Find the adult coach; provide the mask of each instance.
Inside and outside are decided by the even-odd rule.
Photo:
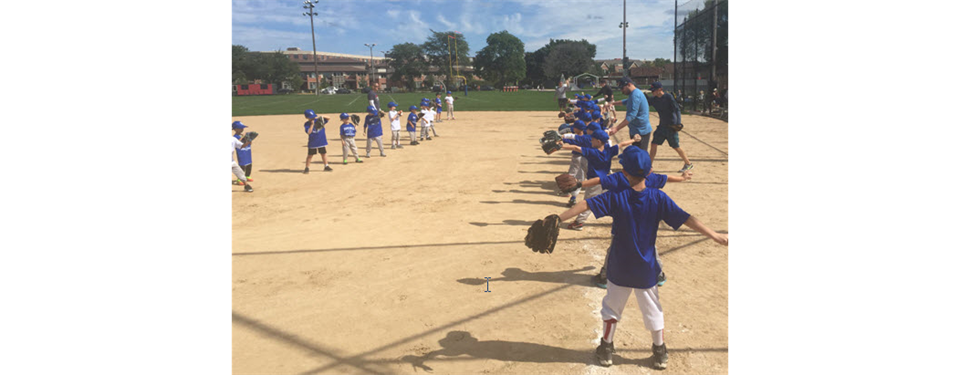
[[[634,83],[630,77],[625,76],[617,81],[620,83],[622,93],[629,97],[621,101],[612,101],[611,104],[617,104],[626,105],[626,114],[624,119],[607,133],[611,136],[625,126],[629,126],[630,137],[635,140],[634,144],[645,151],[648,149],[652,130],[649,120],[649,106],[645,96],[640,89],[636,87]]]
[[[379,90],[380,86],[379,82],[372,84],[371,89],[367,94],[368,98],[369,106],[374,106],[379,112],[381,109],[379,99],[377,92]]]
[[[653,134],[653,140],[649,152],[651,164],[655,158],[658,146],[663,144],[664,140],[668,141],[669,146],[675,150],[684,162],[684,166],[679,172],[680,174],[694,168],[679,144],[679,132],[672,128],[673,125],[682,125],[680,107],[671,94],[665,93],[661,82],[653,82],[650,87],[653,96],[649,99],[649,104],[656,109],[660,118],[660,122],[656,130]]]
[[[600,97],[601,94],[607,103],[614,101],[613,100],[613,92],[611,88],[610,88],[606,79],[602,79],[600,82],[602,87],[593,97]]]
[[[558,106],[560,110],[564,110],[567,103],[566,95],[569,90],[569,78],[565,81],[561,80],[558,84],[555,94],[555,98],[558,102]]]

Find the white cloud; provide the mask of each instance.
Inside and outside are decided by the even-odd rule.
[[[454,23],[450,22],[444,18],[442,14],[438,14],[437,19],[440,23],[441,23],[448,29],[454,29],[456,25]]]

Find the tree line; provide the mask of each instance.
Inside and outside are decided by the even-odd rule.
[[[387,54],[389,66],[394,70],[389,79],[402,83],[409,89],[415,89],[415,78],[430,74],[430,67],[437,68],[436,74],[446,76],[445,84],[450,87],[458,82],[451,76],[456,74],[457,66],[472,65],[475,74],[489,84],[499,87],[517,84],[542,85],[548,88],[554,88],[561,76],[571,77],[585,72],[601,76],[603,72],[599,63],[595,63],[596,45],[584,40],[550,39],[549,43],[534,52],[525,52],[524,42],[506,30],[490,34],[486,40],[487,45],[477,52],[470,64],[470,44],[454,31],[439,32],[431,30],[432,34],[422,44],[404,43],[394,45]],[[245,84],[255,80],[277,84],[286,81],[298,88],[303,83],[298,64],[288,58],[280,51],[272,53],[251,53],[245,46],[233,45],[233,84]],[[659,58],[647,64],[661,67],[671,61]],[[478,84],[468,76],[468,84]]]

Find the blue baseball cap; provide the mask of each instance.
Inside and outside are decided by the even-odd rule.
[[[584,95],[584,98],[587,100],[591,100],[592,98],[593,97],[589,94],[585,94],[587,95]]]
[[[450,94],[451,94],[451,91],[448,91],[445,93]]]
[[[624,171],[636,177],[645,177],[650,172],[652,164],[648,152],[634,145],[630,145],[622,150],[619,158],[619,162],[623,167]]]
[[[399,106],[394,102],[392,101],[388,103],[388,107],[395,107]]]
[[[590,131],[595,133],[602,130],[598,124],[591,122],[586,126],[585,130]]]
[[[349,114],[345,113],[341,113],[339,116],[340,119],[348,119],[350,117]]]
[[[366,108],[367,112],[372,113],[377,113],[377,109],[373,106],[369,106]]]
[[[593,139],[597,139],[601,141],[602,143],[606,143],[609,139],[609,135],[605,132],[602,130],[598,129],[593,132],[591,136]]]
[[[417,110],[417,106],[413,105],[411,105],[408,109],[409,111],[413,111]]]
[[[574,129],[583,130],[585,129],[585,123],[581,120],[577,120],[573,123],[573,127]]]
[[[309,119],[314,119],[318,117],[314,111],[309,109],[304,111],[304,116]]]
[[[592,113],[592,119],[598,119],[602,118],[602,116],[599,110],[594,110]]]
[[[658,82],[653,82],[650,87],[650,89],[651,91],[663,88],[663,86],[661,82],[657,81]]]
[[[234,130],[246,128],[247,126],[241,123],[243,122],[239,121],[234,121],[232,124],[232,129],[234,129]]]

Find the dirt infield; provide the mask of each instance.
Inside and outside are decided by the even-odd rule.
[[[632,296],[616,332],[613,368],[597,366],[593,353],[600,338],[600,303],[605,291],[591,285],[589,278],[599,270],[610,235],[610,218],[588,220],[584,231],[562,230],[555,253],[548,255],[534,254],[522,244],[527,227],[536,219],[565,210],[566,198],[557,196],[553,177],[568,170],[569,151],[546,156],[536,143],[543,131],[559,125],[555,112],[458,112],[458,119],[437,124],[438,137],[413,147],[405,137],[403,150],[386,149],[387,157],[379,157],[375,147],[364,163],[343,165],[337,125],[327,129],[329,159],[334,172],[325,172],[319,155],[314,157],[310,175],[302,175],[306,140],[300,115],[236,117],[261,135],[253,145],[253,194],[233,185],[233,310],[233,373],[240,374],[420,373],[601,374],[613,373],[714,374],[728,372],[727,250],[684,226],[676,232],[662,224],[657,244],[669,281],[659,290],[666,320],[665,337],[670,354],[669,369],[660,372],[651,368],[651,339]],[[683,208],[717,231],[728,229],[727,123],[705,117],[685,116],[680,142],[695,166],[693,182],[668,183],[664,190]],[[675,174],[684,164],[665,143],[654,162],[654,172]],[[366,141],[359,135],[357,143],[363,156]],[[385,123],[384,145],[389,145],[389,125]]]

